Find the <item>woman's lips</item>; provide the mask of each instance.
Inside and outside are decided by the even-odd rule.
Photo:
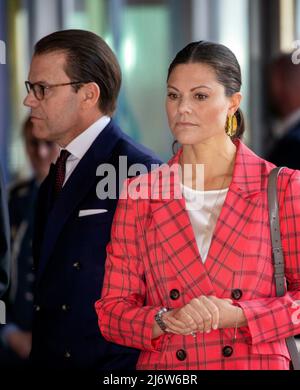
[[[189,122],[177,122],[177,125],[182,126],[197,126],[193,123]]]

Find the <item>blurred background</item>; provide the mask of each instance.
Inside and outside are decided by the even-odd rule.
[[[167,67],[177,51],[191,41],[204,39],[223,43],[233,50],[241,64],[243,75],[243,101],[242,108],[246,117],[247,131],[245,141],[258,155],[265,156],[271,146],[274,139],[273,129],[274,121],[269,105],[267,82],[268,82],[268,63],[281,52],[293,52],[300,46],[300,30],[300,0],[81,0],[0,0],[0,158],[7,182],[29,174],[30,169],[25,155],[21,133],[22,124],[28,112],[22,103],[26,93],[24,83],[27,78],[29,63],[35,42],[45,35],[59,29],[77,28],[90,30],[103,37],[116,53],[123,71],[123,82],[116,119],[124,130],[135,139],[153,149],[163,160],[167,160],[171,155],[172,138],[168,129],[164,107]]]

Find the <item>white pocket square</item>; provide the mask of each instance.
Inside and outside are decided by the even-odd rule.
[[[81,217],[93,215],[100,214],[108,212],[108,210],[106,209],[89,209],[85,210],[80,210],[79,213],[79,217]]]

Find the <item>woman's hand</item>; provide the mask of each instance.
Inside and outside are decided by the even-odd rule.
[[[240,327],[247,325],[247,321],[243,311],[241,308],[232,304],[233,301],[230,299],[221,299],[214,296],[209,296],[208,299],[212,302],[218,307],[219,311],[219,328],[223,328]]]
[[[189,303],[182,307],[167,312],[163,314],[162,318],[167,327],[166,331],[171,333],[184,335],[193,334],[199,332],[201,333],[223,328],[231,328],[245,326],[247,325],[247,321],[243,311],[240,307],[233,305],[233,301],[229,299],[218,298],[214,296],[200,296],[202,297],[192,299]],[[153,338],[160,336],[163,332],[155,323],[153,333]]]
[[[212,329],[217,329],[219,325],[219,307],[211,300],[205,296],[200,296],[202,297],[192,299],[190,302],[181,308],[170,311],[163,315],[163,320],[167,326],[167,331],[172,333],[185,335],[190,334],[193,332],[205,332],[209,333]]]

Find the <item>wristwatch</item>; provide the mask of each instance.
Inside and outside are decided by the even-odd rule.
[[[161,330],[165,332],[165,331],[167,327],[165,323],[163,322],[162,315],[167,312],[169,311],[169,309],[165,307],[164,307],[160,309],[155,316],[155,320],[157,324],[158,324]]]

